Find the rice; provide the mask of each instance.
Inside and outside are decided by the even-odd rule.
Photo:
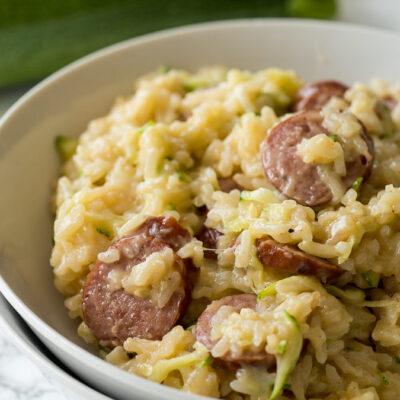
[[[130,235],[150,216],[172,216],[194,236],[203,225],[221,232],[215,259],[206,258],[202,241],[192,237],[176,254],[193,263],[191,303],[181,322],[158,341],[131,337],[103,357],[109,362],[137,375],[187,392],[221,398],[254,400],[269,399],[278,373],[262,366],[243,365],[235,371],[229,371],[209,362],[211,355],[216,358],[228,353],[239,354],[263,349],[279,359],[285,346],[292,343],[290,324],[284,316],[284,310],[297,320],[305,346],[278,399],[315,400],[399,400],[400,393],[400,85],[374,80],[370,84],[356,83],[341,98],[333,97],[322,110],[324,128],[333,134],[332,139],[323,133],[303,140],[297,148],[305,163],[316,164],[333,194],[332,204],[314,208],[302,205],[280,193],[264,175],[260,146],[272,128],[289,117],[289,107],[303,82],[293,71],[266,69],[255,73],[222,67],[208,67],[195,73],[174,69],[141,77],[137,82],[132,96],[118,100],[108,115],[92,121],[80,137],[75,154],[63,165],[55,196],[54,246],[51,257],[56,287],[67,297],[65,301],[70,317],[83,319],[82,302],[86,277],[97,263],[118,263],[121,257],[132,258],[129,247],[119,250],[109,247],[113,242]],[[111,290],[123,290],[139,298],[149,298],[161,308],[167,304],[182,279],[174,267],[174,253],[169,247],[151,255],[131,271],[112,274],[108,277]],[[345,271],[335,285],[343,291],[335,295],[313,278],[296,276],[262,265],[257,256],[256,240],[267,236],[280,243],[291,245],[310,255],[329,260]],[[191,323],[211,301],[235,293],[258,293],[271,283],[275,285],[272,294],[260,299],[255,310],[245,308],[238,312],[226,305],[213,317],[211,334],[217,345],[210,351],[197,340]],[[346,175],[346,160],[353,154],[369,154],[365,142],[360,139],[363,125],[374,141],[375,154],[371,175],[357,188],[344,189],[340,178]],[[77,331],[87,342],[96,344],[97,340],[84,321]],[[231,178],[240,187],[227,193],[220,190],[220,178]],[[348,287],[354,287],[369,298],[359,303],[349,299]],[[397,103],[391,111],[382,102],[389,97]],[[205,221],[198,211],[203,207],[209,210]]]

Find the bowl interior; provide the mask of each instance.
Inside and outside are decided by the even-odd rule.
[[[207,24],[168,31],[125,42],[94,54],[62,70],[40,84],[30,92],[9,111],[0,124],[0,184],[3,189],[0,198],[1,217],[0,222],[0,289],[14,306],[39,332],[44,329],[55,334],[50,340],[65,345],[54,330],[82,348],[86,346],[76,333],[76,322],[69,319],[63,304],[63,297],[54,288],[51,268],[48,261],[51,249],[52,227],[50,200],[59,166],[59,162],[53,143],[56,135],[78,136],[91,119],[105,114],[117,96],[130,93],[136,78],[162,64],[193,70],[203,65],[220,64],[253,70],[273,67],[292,68],[308,81],[329,78],[351,83],[355,81],[367,81],[373,77],[381,77],[389,81],[398,79],[400,68],[400,36],[372,29],[352,27],[343,24],[288,20],[245,20],[239,21]],[[84,352],[74,347],[77,359],[84,357]],[[126,385],[137,385],[133,380]]]

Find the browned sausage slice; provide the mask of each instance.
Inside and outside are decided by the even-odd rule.
[[[331,190],[319,175],[317,166],[311,163],[307,164],[302,159],[297,150],[297,145],[304,139],[323,133],[329,135],[328,131],[322,126],[323,118],[320,110],[310,110],[296,114],[273,127],[263,143],[261,148],[264,171],[266,176],[275,187],[287,196],[294,199],[303,205],[315,206],[330,202],[333,197]],[[346,163],[347,174],[342,179],[345,189],[349,189],[357,177],[367,178],[370,173],[373,161],[373,141],[363,127],[362,136],[366,143],[371,157],[367,158],[361,154],[357,156],[351,161]]]
[[[341,98],[344,94],[348,87],[343,84],[336,81],[330,80],[326,80],[307,84],[300,89],[297,93],[294,102],[293,107],[293,111],[297,111],[308,110],[318,108],[322,108],[333,97],[337,97]]]
[[[233,180],[233,178],[219,178],[218,181],[220,188],[221,191],[227,193],[235,189],[242,190],[243,190],[243,187]]]
[[[160,216],[158,217],[150,217],[135,230],[134,235],[140,235],[151,236],[160,240],[166,243],[176,251],[180,248],[185,244],[191,240],[191,236],[189,232],[183,227],[179,224],[175,218],[171,217],[166,217]]]
[[[243,308],[248,308],[255,309],[257,301],[256,295],[252,294],[238,294],[240,295],[228,296],[212,302],[203,312],[198,319],[195,331],[196,339],[207,347],[207,349],[212,350],[216,342],[211,339],[211,321],[214,316],[221,307],[226,305],[234,308],[238,313]],[[265,364],[269,366],[273,365],[275,362],[275,357],[263,351],[255,352],[248,351],[243,353],[239,356],[235,356],[229,352],[220,358],[219,359],[220,364],[225,367],[234,369],[239,367],[243,364]]]
[[[127,292],[122,288],[115,290],[110,286],[110,272],[128,272],[138,264],[142,262],[152,253],[161,251],[168,245],[154,237],[142,235],[135,235],[120,240],[113,244],[110,248],[119,250],[120,259],[112,263],[98,261],[94,269],[88,274],[84,288],[82,307],[84,320],[101,345],[109,347],[120,345],[129,337],[135,337],[156,340],[161,339],[176,323],[182,315],[189,301],[190,293],[187,283],[185,266],[181,258],[175,254],[175,269],[182,275],[181,283],[164,307],[160,308],[153,304],[150,298],[139,298]]]
[[[221,235],[219,231],[213,228],[209,228],[204,225],[202,229],[195,237],[203,243],[204,251],[204,258],[217,259],[217,255],[216,251],[218,242],[220,235]]]
[[[337,266],[325,260],[305,253],[292,246],[279,243],[274,240],[268,238],[256,239],[257,254],[259,259],[264,266],[286,271],[294,274],[309,275],[317,277],[324,283],[338,278],[344,271]]]

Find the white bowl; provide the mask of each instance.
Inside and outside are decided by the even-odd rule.
[[[58,173],[58,158],[53,146],[54,137],[59,134],[78,135],[90,120],[107,112],[117,95],[129,93],[135,78],[163,64],[191,69],[208,64],[221,64],[254,70],[272,66],[294,69],[307,80],[331,78],[350,83],[357,80],[366,81],[377,75],[391,81],[399,78],[400,64],[400,36],[382,31],[337,23],[285,20],[242,20],[198,25],[170,30],[121,43],[91,55],[65,68],[39,84],[14,105],[3,118],[0,127],[0,209],[2,213],[0,221],[0,265],[1,271],[0,288],[3,294],[45,343],[70,369],[97,388],[119,399],[170,399],[189,399],[201,398],[160,386],[130,374],[106,363],[94,355],[93,348],[86,347],[76,333],[76,322],[69,319],[63,304],[63,298],[54,288],[51,268],[48,261],[51,249],[52,223],[49,208],[52,185]]]
[[[40,369],[46,377],[63,395],[66,399],[73,400],[111,400],[111,398],[104,395],[86,385],[74,377],[69,372],[63,365],[56,360],[49,351],[37,338],[32,331],[16,312],[7,302],[4,297],[0,294],[0,332],[11,341],[31,359]]]

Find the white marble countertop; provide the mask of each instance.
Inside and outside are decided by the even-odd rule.
[[[0,330],[0,400],[66,400],[66,397],[55,388],[46,378],[36,365],[35,365],[3,335]],[[339,15],[339,19],[345,21],[351,21],[400,31],[400,1],[396,0],[383,0],[379,1],[373,0],[339,0],[341,11]],[[28,87],[0,92],[0,116],[5,112],[10,105],[28,89]]]
[[[0,400],[67,400],[52,384],[51,385],[39,369],[24,355],[0,332]]]

